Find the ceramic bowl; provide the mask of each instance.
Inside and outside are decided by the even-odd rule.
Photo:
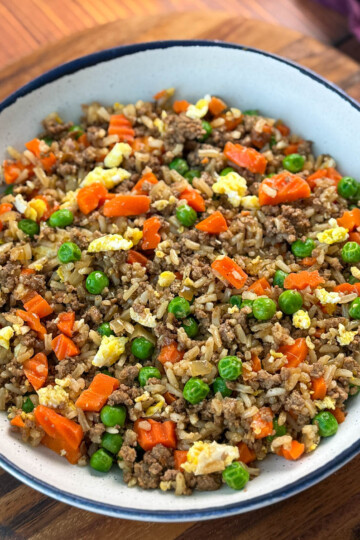
[[[177,90],[177,95],[192,101],[206,94],[220,95],[228,102],[241,109],[258,108],[266,115],[283,119],[297,133],[315,142],[315,152],[332,154],[344,173],[360,178],[360,163],[357,146],[360,129],[360,106],[338,88],[307,69],[266,52],[218,42],[159,42],[121,47],[89,55],[54,69],[28,84],[6,99],[0,106],[0,159],[5,158],[5,149],[9,144],[20,148],[40,131],[40,120],[55,109],[65,120],[78,120],[82,104],[98,100],[108,105],[114,102],[134,102],[139,99],[148,100],[160,89],[174,86]],[[217,492],[195,493],[190,497],[177,497],[173,494],[125,487],[118,470],[104,476],[89,469],[72,466],[45,448],[32,449],[20,442],[18,437],[10,432],[5,414],[0,414],[0,466],[28,485],[58,500],[95,512],[129,519],[163,521],[200,520],[227,516],[259,508],[296,494],[326,477],[354,457],[360,451],[360,399],[355,398],[349,406],[348,420],[340,426],[336,436],[322,441],[316,452],[295,462],[289,462],[274,455],[260,463],[261,475],[249,483],[244,491],[237,492],[224,487]]]

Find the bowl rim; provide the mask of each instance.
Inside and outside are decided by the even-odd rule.
[[[0,466],[6,471],[25,484],[58,501],[63,502],[82,509],[109,516],[140,521],[169,522],[182,522],[220,518],[251,511],[280,501],[297,494],[319,482],[340,468],[360,453],[360,439],[348,448],[313,472],[294,482],[274,491],[270,494],[258,496],[248,501],[241,501],[227,505],[183,511],[141,510],[118,505],[98,502],[67,492],[37,478],[28,472],[23,470],[0,453]],[[149,50],[167,49],[174,47],[216,47],[246,51],[270,58],[299,71],[336,94],[343,100],[360,112],[360,104],[335,84],[325,79],[313,71],[278,55],[255,48],[217,40],[166,40],[127,45],[106,49],[80,57],[51,69],[27,83],[4,99],[0,104],[0,113],[13,104],[20,98],[49,83],[63,77],[103,62]]]

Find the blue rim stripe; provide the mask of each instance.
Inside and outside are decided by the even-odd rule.
[[[151,520],[157,522],[176,522],[220,518],[253,510],[279,501],[294,495],[308,488],[322,480],[354,458],[360,451],[360,439],[350,447],[332,460],[300,480],[274,491],[270,494],[256,497],[248,501],[239,502],[220,507],[213,507],[201,510],[171,511],[133,510],[135,509],[104,503],[97,503],[84,497],[80,497],[62,490],[58,489],[22,470],[7,459],[4,455],[0,454],[0,465],[8,472],[29,486],[59,501],[90,511],[121,518],[147,521]],[[0,103],[0,112],[12,105],[18,99],[45,85],[62,77],[99,63],[149,50],[165,49],[173,47],[217,47],[249,51],[276,60],[293,68],[335,93],[343,100],[360,112],[360,105],[336,85],[327,81],[314,72],[282,57],[254,48],[218,41],[197,40],[181,41],[172,40],[137,44],[109,49],[88,55],[64,64],[47,72],[21,87]]]

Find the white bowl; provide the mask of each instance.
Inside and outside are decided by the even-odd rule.
[[[0,149],[4,159],[6,147],[10,144],[20,148],[40,131],[40,120],[55,109],[65,120],[79,119],[82,104],[96,100],[108,104],[115,102],[134,102],[139,99],[148,100],[160,89],[175,86],[180,97],[194,100],[206,94],[220,95],[226,102],[242,109],[259,108],[262,113],[285,120],[295,132],[315,142],[315,153],[326,152],[334,156],[342,172],[360,178],[360,161],[358,157],[358,134],[360,130],[360,106],[338,88],[307,69],[266,52],[218,42],[161,42],[127,46],[92,54],[54,69],[23,87],[0,104]],[[75,467],[45,448],[32,449],[21,443],[16,435],[11,433],[5,414],[0,414],[0,466],[30,486],[58,500],[92,511],[123,518],[158,521],[187,521],[222,517],[255,509],[282,500],[315,484],[345,464],[360,451],[360,398],[351,401],[347,419],[339,428],[337,435],[322,442],[316,452],[293,463],[272,455],[260,463],[261,475],[249,483],[244,491],[237,492],[224,487],[217,492],[195,493],[190,497],[177,497],[172,494],[125,487],[118,470],[106,475],[98,474],[88,468]]]

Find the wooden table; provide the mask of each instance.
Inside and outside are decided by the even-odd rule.
[[[117,539],[130,540],[138,538],[142,540],[202,539],[210,537],[214,540],[222,538],[233,538],[251,540],[267,539],[288,540],[298,539],[331,540],[339,538],[343,540],[360,538],[360,517],[358,509],[360,502],[360,455],[338,472],[314,487],[286,501],[261,510],[230,518],[196,523],[162,524],[133,522],[100,516],[59,503],[25,486],[6,473],[0,471],[0,539],[62,540],[66,538],[113,540]],[[59,41],[34,50],[29,56],[6,66],[0,72],[0,99],[39,73],[60,63],[85,53],[125,43],[161,39],[179,38],[184,39],[198,38],[209,39],[216,38],[258,47],[285,56],[311,68],[339,85],[355,98],[360,100],[360,65],[334,49],[296,31],[275,26],[263,21],[256,21],[220,12],[168,14],[129,19],[125,24],[120,20],[64,37]]]

